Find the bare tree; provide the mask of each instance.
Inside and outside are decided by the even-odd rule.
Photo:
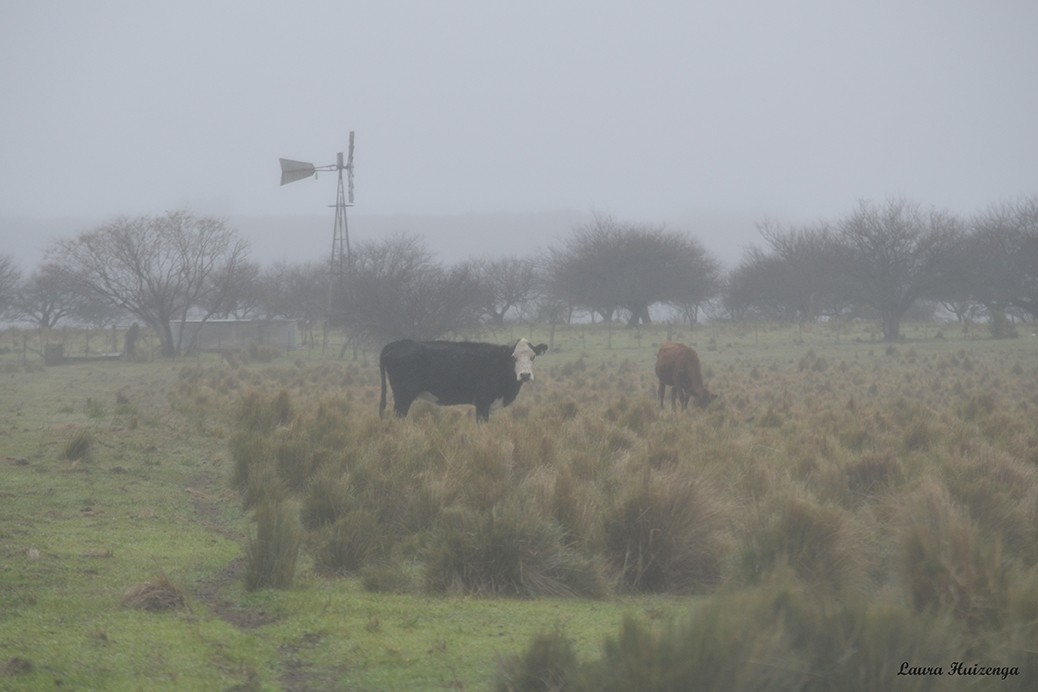
[[[63,319],[76,314],[85,297],[78,289],[74,278],[56,264],[45,264],[19,286],[8,310],[9,314],[14,318],[26,321],[40,328],[49,329],[55,326]]]
[[[354,254],[354,263],[336,307],[347,328],[370,342],[379,343],[400,338],[430,339],[439,337],[448,332],[477,324],[480,312],[480,283],[469,264],[447,269],[436,263],[420,239],[412,235],[400,235],[380,242],[358,246]]]
[[[0,255],[0,315],[3,315],[10,302],[15,296],[21,277],[20,271],[10,256],[4,255]]]
[[[701,302],[716,291],[720,266],[693,237],[666,231],[662,228],[620,223],[610,217],[596,216],[590,223],[577,228],[562,248],[552,250],[549,262],[549,280],[553,294],[565,297],[574,304],[593,310],[608,320],[621,308],[629,313],[629,326],[650,322],[649,307],[658,303],[685,305]]]
[[[847,251],[839,244],[828,224],[800,227],[784,227],[769,220],[758,225],[758,230],[768,246],[764,249],[754,246],[747,249],[740,264],[728,274],[724,301],[748,314],[754,314],[780,320],[812,321],[821,315],[839,316],[847,309],[846,288],[843,284]]]
[[[220,303],[207,306],[214,317],[244,320],[261,313],[263,305],[263,292],[261,284],[262,271],[259,265],[253,262],[243,261],[236,267],[226,269],[232,272],[230,276],[214,275],[212,281],[216,283],[226,282],[226,291],[213,291],[213,295],[222,299]]]
[[[495,324],[503,324],[508,313],[513,310],[520,309],[538,296],[538,274],[535,260],[528,258],[506,257],[498,259],[484,259],[473,262],[473,270],[481,284],[480,294],[483,313]]]
[[[797,314],[798,296],[791,290],[790,281],[791,269],[781,257],[752,245],[744,251],[743,258],[738,266],[728,272],[723,283],[721,303],[732,320],[739,320],[751,317],[786,321],[794,319]]]
[[[836,316],[845,311],[847,290],[843,268],[848,260],[847,250],[839,242],[830,226],[823,222],[813,226],[787,227],[766,221],[757,227],[771,251],[767,258],[775,261],[773,283],[760,287],[772,294],[773,299],[781,303],[785,312],[801,322],[810,321],[821,315]]]
[[[328,268],[325,262],[309,262],[301,264],[291,264],[284,262],[278,262],[262,271],[259,281],[264,313],[269,317],[282,317],[299,320],[308,323],[315,323],[323,317],[327,309],[328,295]]]
[[[755,306],[752,290],[751,281],[753,277],[753,266],[745,258],[740,265],[725,272],[720,281],[719,294],[716,299],[718,314],[717,318],[733,321],[741,321],[751,316]]]
[[[185,334],[184,325],[191,311],[195,310],[203,321],[226,306],[238,272],[247,255],[247,244],[219,218],[193,216],[183,210],[156,217],[122,218],[72,239],[56,241],[48,250],[48,257],[70,274],[75,275],[82,288],[135,315],[157,332],[163,356],[172,357],[181,351]],[[175,337],[171,324],[176,320],[182,324]]]
[[[1016,201],[994,205],[972,219],[970,235],[963,244],[960,257],[961,275],[968,284],[972,297],[985,306],[994,321],[1009,308],[1017,308],[1038,319],[1038,195]]]
[[[860,202],[858,209],[840,222],[838,239],[845,251],[841,268],[848,280],[844,288],[851,300],[874,309],[879,313],[885,341],[895,341],[900,338],[900,323],[913,303],[922,297],[933,297],[952,267],[953,250],[961,231],[961,222],[949,214],[935,210],[924,211],[916,204],[901,198],[892,198],[884,205],[878,207],[866,201]]]

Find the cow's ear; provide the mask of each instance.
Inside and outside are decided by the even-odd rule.
[[[543,355],[548,349],[548,344],[540,344],[532,348],[536,355]]]

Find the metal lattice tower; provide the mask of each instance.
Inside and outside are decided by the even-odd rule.
[[[335,290],[343,285],[352,265],[346,209],[354,205],[353,159],[354,147],[354,132],[350,130],[347,154],[338,153],[336,163],[323,166],[315,166],[311,163],[279,158],[281,170],[281,186],[313,176],[319,171],[338,171],[338,177],[335,218],[329,267],[329,311]],[[344,170],[346,173],[344,184]]]

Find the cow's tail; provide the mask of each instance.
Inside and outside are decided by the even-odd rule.
[[[381,394],[379,406],[379,415],[380,419],[383,418],[386,405],[386,367],[384,354],[380,354],[380,359]]]

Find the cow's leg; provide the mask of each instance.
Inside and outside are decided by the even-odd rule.
[[[394,391],[394,411],[396,416],[400,418],[406,417],[410,407],[416,397],[416,396],[409,394],[398,395],[398,393]]]
[[[675,385],[672,385],[671,392],[671,398],[672,410],[677,410],[677,404],[676,402],[679,391],[679,387]]]
[[[661,380],[658,387],[658,396],[660,408],[663,409],[664,405],[665,392],[666,386],[662,380]]]
[[[687,410],[688,404],[690,397],[689,391],[685,388],[681,388],[680,396],[682,408],[683,411]]]
[[[477,422],[488,422],[491,406],[491,402],[487,403],[475,403],[476,413],[476,418]]]

